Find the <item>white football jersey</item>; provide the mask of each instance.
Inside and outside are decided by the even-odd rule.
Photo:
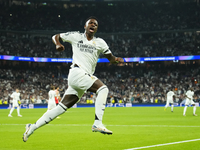
[[[56,95],[57,99],[60,95],[59,91],[57,90],[55,90]]]
[[[16,101],[20,100],[20,93],[14,92],[13,92],[10,97],[13,98],[13,101]]]
[[[54,90],[50,90],[48,93],[49,99],[50,104],[51,102],[55,102],[55,100],[56,92]]]
[[[92,40],[88,41],[86,36],[85,33],[73,32],[68,32],[66,33],[61,33],[60,36],[63,41],[64,42],[68,42],[72,45],[73,57],[72,55],[73,62],[71,63],[75,64],[79,65],[78,66],[89,74],[93,74],[95,71],[95,69],[100,53],[106,54],[110,54],[111,52],[107,44],[103,39],[94,37],[93,38]]]
[[[169,91],[167,94],[167,98],[168,98],[172,99],[175,94],[173,91]]]
[[[193,99],[194,91],[189,90],[186,92],[186,96],[192,99]]]

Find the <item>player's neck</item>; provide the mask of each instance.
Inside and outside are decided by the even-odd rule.
[[[89,41],[93,39],[94,35],[92,34],[85,33],[87,40]]]

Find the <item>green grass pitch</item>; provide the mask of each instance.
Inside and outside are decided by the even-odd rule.
[[[147,146],[191,140],[196,139],[200,139],[200,116],[196,117],[192,115],[192,106],[187,109],[186,117],[182,116],[183,111],[183,107],[175,107],[173,113],[171,112],[169,107],[165,112],[163,107],[150,107],[112,108],[108,107],[105,111],[103,122],[109,130],[113,130],[113,135],[104,135],[100,133],[91,132],[91,127],[94,120],[94,108],[72,108],[62,115],[60,119],[56,119],[47,125],[42,127],[35,131],[33,135],[30,136],[27,142],[22,142],[22,136],[25,130],[25,124],[30,123],[35,123],[36,120],[42,116],[46,109],[21,109],[22,118],[18,117],[16,109],[14,110],[12,119],[8,117],[9,110],[0,110],[0,150],[121,150]],[[190,142],[147,148],[142,149],[147,150],[200,150],[200,140]],[[200,108],[197,107],[197,115]]]

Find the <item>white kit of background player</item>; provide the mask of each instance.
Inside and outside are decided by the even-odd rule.
[[[49,98],[48,101],[48,111],[56,107],[56,104],[55,99],[56,93],[54,87],[51,87],[51,89],[48,93]]]
[[[19,89],[16,89],[16,91],[12,93],[10,97],[14,100],[13,101],[12,107],[8,116],[8,117],[12,117],[12,115],[11,115],[15,108],[16,106],[17,108],[17,113],[19,117],[22,117],[22,115],[20,115],[20,108],[18,102],[19,100],[20,102],[20,96]]]
[[[196,111],[196,106],[193,100],[194,93],[194,89],[192,87],[186,92],[185,96],[186,94],[186,100],[184,109],[183,114],[183,116],[186,116],[186,112],[188,105],[192,105],[193,107],[193,116],[197,116]]]
[[[168,91],[167,94],[167,99],[165,107],[164,111],[165,110],[166,110],[169,105],[170,103],[171,105],[171,112],[173,112],[174,103],[173,105],[174,102],[173,99],[175,95],[174,91],[172,90],[170,91]]]
[[[112,134],[112,131],[108,130],[102,123],[103,116],[106,102],[108,93],[108,89],[106,85],[105,85],[96,77],[93,74],[95,70],[98,58],[100,53],[103,53],[106,58],[112,63],[120,63],[124,62],[123,58],[113,56],[108,46],[103,39],[94,37],[98,27],[98,23],[96,17],[91,17],[86,20],[84,27],[85,29],[85,33],[73,32],[69,32],[55,35],[52,39],[58,51],[64,51],[64,46],[60,42],[61,39],[65,42],[69,42],[72,46],[73,56],[73,61],[69,72],[68,79],[68,88],[62,98],[60,103],[54,108],[45,113],[39,120],[37,120],[35,124],[26,124],[26,130],[23,136],[23,141],[26,142],[31,134],[37,129],[42,126],[48,123],[64,112],[75,104],[81,98],[85,91],[89,91],[97,94],[95,105],[95,119],[94,123],[92,127],[92,131],[101,133],[106,134]]]

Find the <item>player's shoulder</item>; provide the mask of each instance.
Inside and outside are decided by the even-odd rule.
[[[72,35],[79,35],[83,34],[78,31],[69,31],[65,33],[64,32],[65,36]]]
[[[100,37],[94,37],[96,41],[104,42],[106,41],[102,38]]]
[[[95,37],[95,39],[94,39],[96,43],[105,44],[106,44],[105,40],[99,37]]]

